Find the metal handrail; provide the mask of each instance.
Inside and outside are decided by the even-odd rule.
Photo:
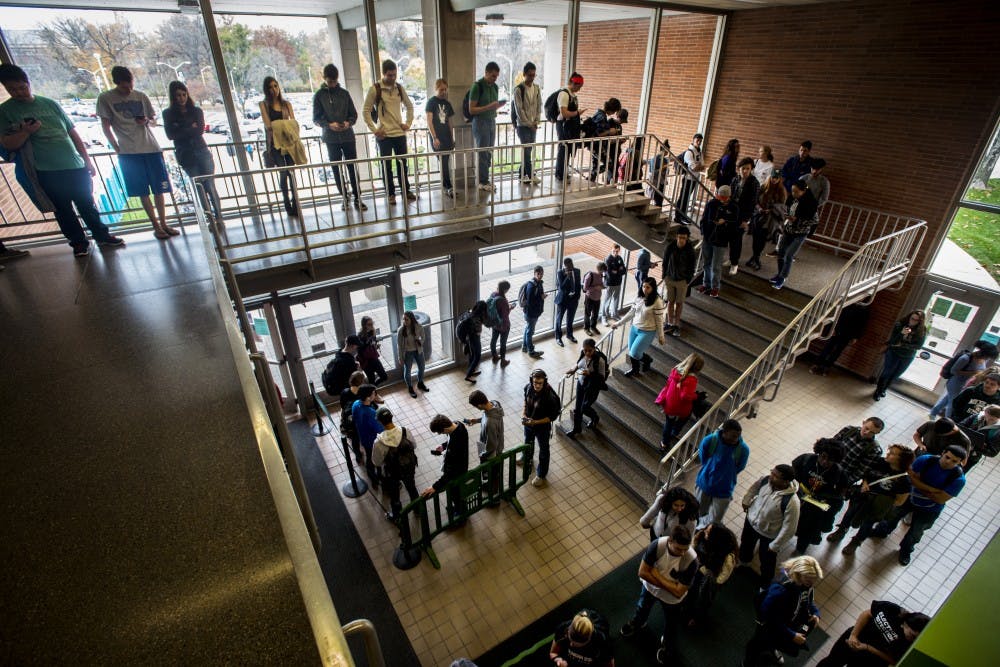
[[[785,371],[793,366],[797,355],[813,340],[814,334],[836,318],[845,305],[874,295],[888,284],[902,284],[912,267],[914,257],[926,233],[926,221],[916,221],[907,227],[870,240],[861,246],[830,281],[792,320],[756,359],[659,461],[653,490],[659,489],[662,478],[666,487],[675,483],[680,473],[696,459],[698,442],[726,418],[734,418],[747,412],[753,415],[757,401],[774,401]],[[760,396],[769,387],[771,392],[769,397]],[[663,470],[669,464],[669,473],[663,478]]]

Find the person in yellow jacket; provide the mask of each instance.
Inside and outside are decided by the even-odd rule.
[[[288,151],[284,151],[275,143],[274,128],[272,124],[283,120],[297,123],[291,103],[284,99],[279,84],[274,77],[268,76],[264,79],[262,87],[264,98],[259,104],[262,119],[265,127],[266,149],[264,156],[265,166],[269,168],[292,166],[296,161]],[[279,181],[286,213],[290,217],[298,217],[299,209],[291,182],[293,178],[292,170],[282,169]],[[282,132],[282,138],[287,133]]]
[[[363,119],[376,138],[380,156],[384,157],[394,155],[403,156],[407,154],[406,134],[412,123],[414,116],[413,104],[403,87],[397,81],[397,66],[395,62],[387,59],[382,64],[382,79],[370,88],[366,96],[363,108]],[[416,195],[410,190],[405,159],[398,159],[393,161],[385,160],[382,165],[383,178],[388,194],[389,204],[396,204],[396,190],[392,172],[392,165],[395,161],[400,188],[407,201],[416,201]],[[405,120],[402,112],[405,106]]]

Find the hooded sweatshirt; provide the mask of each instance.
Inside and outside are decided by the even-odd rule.
[[[747,519],[751,526],[760,534],[771,539],[770,550],[778,554],[788,543],[795,534],[799,522],[800,503],[797,493],[799,486],[798,481],[792,480],[788,488],[779,490],[772,487],[768,478],[764,478],[752,485],[743,499],[743,506],[748,507]],[[782,499],[786,496],[790,496],[784,511],[782,509]]]
[[[384,430],[376,436],[374,443],[374,449],[372,457],[372,463],[376,466],[382,466],[391,448],[397,448],[402,439],[402,428],[395,426],[394,428]]]
[[[736,485],[737,475],[746,467],[749,456],[749,448],[741,436],[737,445],[726,445],[718,431],[706,436],[699,445],[699,453],[702,466],[696,480],[696,486],[710,496],[716,498],[731,498]],[[740,452],[734,452],[734,448],[738,448]]]
[[[504,431],[503,422],[504,410],[498,401],[494,400],[491,408],[483,412],[480,422],[480,431],[478,445],[478,454],[481,462],[497,457],[504,451]]]

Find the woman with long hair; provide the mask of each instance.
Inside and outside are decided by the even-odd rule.
[[[397,345],[399,352],[402,356],[403,378],[411,397],[418,397],[412,385],[411,376],[412,365],[416,362],[417,370],[417,387],[424,392],[430,391],[424,383],[425,358],[422,345],[423,339],[423,332],[422,327],[416,320],[414,313],[408,310],[404,312],[401,325],[397,332]]]
[[[913,310],[908,315],[896,322],[886,343],[882,370],[877,380],[873,398],[877,401],[884,397],[889,386],[905,372],[923,345],[927,335],[926,318],[925,313],[921,310]]]
[[[357,354],[360,367],[366,374],[371,384],[377,386],[387,379],[387,374],[380,360],[379,342],[373,319],[369,315],[361,318],[361,325],[357,335],[361,342]]]
[[[668,537],[675,526],[679,525],[683,526],[693,533],[699,513],[699,505],[692,493],[680,486],[669,488],[665,484],[658,492],[653,502],[644,515],[640,518],[640,526],[648,528],[651,541],[664,537]]]
[[[740,144],[738,139],[734,138],[728,141],[726,145],[725,150],[718,163],[716,179],[716,186],[720,187],[724,185],[729,186],[737,173],[737,165],[739,158]]]
[[[174,142],[176,161],[191,179],[201,176],[212,175],[215,171],[214,161],[203,137],[205,124],[203,111],[194,104],[184,83],[175,80],[169,83],[169,92],[170,106],[162,111],[163,125],[167,138]],[[216,222],[221,221],[221,202],[213,181],[209,179],[201,182],[201,188],[196,188],[202,196],[202,204],[207,213],[211,209]]]
[[[710,609],[721,587],[729,578],[738,563],[738,542],[736,536],[730,529],[719,523],[712,523],[695,534],[692,545],[698,557],[699,566],[684,602],[691,617],[688,627],[705,624]]]
[[[622,323],[632,319],[628,342],[629,346],[628,358],[631,368],[625,373],[625,377],[634,377],[651,368],[653,358],[646,352],[656,336],[661,346],[665,341],[663,330],[666,307],[656,290],[656,279],[647,277],[642,284],[642,292],[635,300],[633,304],[617,322],[611,325],[611,329],[617,329]]]
[[[760,256],[769,240],[774,240],[787,211],[787,204],[788,194],[784,186],[780,170],[773,169],[761,188],[750,224],[752,240],[752,256],[744,265],[754,270],[761,270]]]
[[[263,81],[262,89],[265,97],[259,104],[261,117],[265,127],[266,144],[265,165],[269,167],[277,167],[292,166],[294,162],[291,156],[274,147],[272,122],[280,120],[294,120],[295,116],[291,103],[284,99],[279,84],[273,76],[267,76]],[[280,187],[286,212],[289,217],[298,217],[298,205],[293,195],[290,191],[292,176],[291,170],[281,170],[280,175]]]
[[[672,369],[665,385],[655,400],[656,404],[661,406],[665,416],[660,445],[661,451],[667,451],[692,413],[694,403],[697,398],[698,373],[704,366],[704,359],[698,353],[692,353]]]
[[[780,573],[768,587],[758,607],[758,620],[754,636],[746,646],[743,667],[756,667],[760,664],[773,664],[779,651],[796,657],[807,641],[807,636],[818,624],[819,610],[814,601],[814,587],[823,578],[823,570],[815,558],[806,555],[793,558],[784,562]]]
[[[767,145],[761,145],[758,150],[758,156],[754,163],[753,171],[753,175],[758,181],[762,187],[769,180],[774,169],[774,159],[771,147]]]

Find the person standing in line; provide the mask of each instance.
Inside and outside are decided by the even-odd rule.
[[[810,172],[813,160],[810,154],[813,146],[811,141],[807,140],[800,144],[797,154],[790,156],[786,161],[781,171],[786,191],[791,193],[791,186]]]
[[[752,158],[746,157],[741,159],[738,164],[738,174],[733,179],[731,185],[732,196],[738,211],[738,227],[734,228],[729,243],[729,259],[723,263],[724,267],[730,267],[729,275],[737,275],[743,244],[743,237],[750,233],[750,224],[752,216],[755,211],[760,189],[758,181],[752,174],[753,162]]]
[[[93,195],[93,177],[96,171],[85,144],[62,108],[53,100],[33,94],[29,78],[24,70],[14,65],[2,64],[0,68],[0,82],[11,97],[0,105],[0,145],[5,153],[15,152],[15,176],[35,205],[53,211],[60,230],[69,243],[75,256],[87,256],[90,251],[90,243],[80,223],[81,218],[100,247],[119,247],[125,244],[121,238],[112,235],[101,219]],[[0,258],[7,261],[29,256],[29,251],[7,248],[0,241]],[[39,192],[44,194],[52,207],[40,206]],[[29,166],[35,173],[35,179],[29,179]]]
[[[176,159],[178,163],[191,179],[201,176],[212,175],[215,171],[214,161],[203,137],[205,125],[204,114],[202,110],[194,105],[184,84],[179,81],[171,81],[168,88],[169,92],[170,106],[162,111],[163,125],[167,138],[174,142]],[[213,181],[209,179],[201,182],[204,209],[207,215],[214,216],[215,222],[221,222],[221,202]]]
[[[721,587],[729,579],[738,561],[738,543],[735,534],[722,524],[714,523],[697,532],[693,540],[693,547],[698,558],[699,567],[685,601],[690,619],[688,623],[689,628],[707,625],[709,611]]]
[[[406,430],[394,424],[392,412],[384,406],[377,409],[375,417],[383,429],[376,437],[373,450],[373,463],[380,468],[384,484],[383,488],[390,502],[390,510],[384,517],[394,523],[398,520],[402,509],[400,498],[400,486],[405,486],[411,503],[420,496],[415,484],[415,472],[417,461],[414,444]]]
[[[616,667],[610,640],[606,633],[608,629],[607,622],[596,611],[585,609],[575,615],[571,621],[564,622],[557,626],[549,650],[549,657],[556,667]]]
[[[746,514],[740,541],[740,560],[742,565],[749,566],[759,543],[760,575],[760,586],[762,591],[774,577],[778,554],[789,544],[797,528],[801,506],[798,494],[798,485],[792,465],[780,464],[772,469],[769,475],[752,484],[742,499],[742,505]]]
[[[838,542],[843,539],[852,527],[859,529],[840,553],[846,556],[853,556],[862,543],[870,536],[876,524],[889,517],[909,497],[910,485],[906,472],[915,459],[914,451],[900,444],[894,444],[889,447],[885,457],[874,463],[867,471],[858,490],[851,499],[848,509],[844,514],[836,531],[827,536],[827,541]]]
[[[826,376],[846,348],[861,337],[866,330],[870,314],[869,307],[861,303],[854,303],[842,309],[835,325],[833,333],[818,356],[816,364],[810,367],[810,373],[822,376]]]
[[[919,612],[908,612],[898,605],[887,601],[872,601],[870,608],[861,612],[852,628],[845,631],[834,644],[829,654],[817,663],[817,667],[888,667],[899,662],[931,619],[927,615]]]
[[[371,384],[364,384],[359,387],[356,395],[356,399],[351,409],[353,425],[357,432],[360,443],[365,452],[365,459],[366,472],[373,489],[377,490],[380,485],[381,477],[373,461],[373,449],[375,440],[378,434],[382,432],[383,428],[376,418],[376,408],[377,388]]]
[[[450,162],[451,152],[454,148],[454,137],[451,119],[454,115],[454,110],[448,98],[448,82],[443,78],[436,80],[435,87],[436,95],[428,100],[425,108],[427,125],[431,138],[433,150],[440,156],[442,186],[446,197],[454,198],[454,190],[451,175],[451,167]]]
[[[624,260],[621,256],[621,245],[614,242],[611,253],[605,259],[604,263],[606,268],[604,276],[605,291],[601,312],[602,325],[608,326],[611,320],[617,319],[619,301],[621,294],[621,289],[625,274],[627,270]]]
[[[575,406],[573,414],[573,428],[566,436],[573,438],[577,436],[582,432],[584,415],[590,417],[589,427],[595,429],[601,419],[593,407],[599,396],[600,391],[607,388],[606,379],[609,373],[609,369],[607,357],[597,349],[596,341],[591,338],[586,338],[583,343],[576,365],[567,371],[568,377],[576,373],[577,381]]]
[[[852,425],[846,426],[839,430],[832,438],[844,446],[844,457],[842,463],[843,471],[847,478],[848,483],[852,485],[861,481],[871,466],[877,463],[882,458],[882,448],[878,443],[876,437],[885,427],[884,421],[880,417],[873,416],[864,420],[860,427]]]
[[[818,208],[821,208],[829,200],[830,190],[830,184],[828,178],[821,173],[826,165],[826,161],[822,158],[815,158],[812,162],[809,173],[805,174],[800,180],[804,182],[806,186],[816,199]]]
[[[598,262],[594,270],[589,271],[584,275],[582,288],[584,296],[585,316],[584,326],[585,332],[588,336],[600,336],[601,332],[597,327],[602,295],[604,288],[604,276],[608,266],[603,262]]]
[[[546,486],[550,459],[550,442],[553,422],[557,419],[561,411],[559,396],[547,381],[547,375],[544,370],[536,369],[530,375],[530,381],[524,388],[524,404],[522,414],[522,422],[524,430],[524,440],[526,444],[537,442],[538,462],[535,476],[531,482],[532,486],[539,488]]]
[[[562,340],[562,324],[565,315],[566,321],[566,338],[573,343],[579,342],[573,336],[573,324],[581,293],[581,281],[580,270],[575,268],[571,258],[567,257],[563,261],[563,268],[556,274],[557,289],[555,297],[556,311],[555,337],[557,346],[564,347]]]
[[[702,244],[701,249],[703,269],[703,285],[698,288],[699,292],[718,299],[721,285],[722,267],[729,249],[730,238],[739,233],[739,211],[735,203],[731,201],[731,188],[727,185],[719,186],[715,196],[705,207],[701,222]]]
[[[703,135],[697,132],[693,137],[691,143],[679,158],[683,161],[687,170],[684,175],[680,195],[675,214],[675,222],[686,225],[689,221],[689,205],[691,195],[697,186],[699,178],[698,174],[704,170],[702,149]]]
[[[335,352],[334,357],[328,364],[322,374],[322,385],[331,397],[338,395],[347,385],[354,372],[359,370],[360,366],[357,360],[357,352],[362,340],[356,335],[352,334],[347,336],[341,348]]]
[[[156,115],[148,98],[144,93],[134,90],[134,79],[130,70],[122,66],[116,66],[110,71],[115,87],[100,94],[97,99],[97,115],[101,120],[103,133],[117,155],[126,191],[129,197],[138,197],[154,229],[154,236],[162,240],[180,234],[178,230],[167,225],[164,194],[173,191],[161,148],[149,127],[156,124]]]
[[[758,151],[758,157],[753,166],[753,175],[756,179],[762,188],[770,178],[774,170],[773,153],[771,147],[767,145],[761,145]]]
[[[397,332],[397,348],[403,359],[403,378],[411,397],[417,398],[411,379],[411,372],[414,362],[417,367],[417,387],[424,392],[430,391],[424,383],[425,357],[423,350],[423,328],[416,320],[414,313],[408,310],[403,313],[402,323]]]
[[[534,267],[533,278],[522,287],[523,300],[519,294],[519,304],[522,308],[525,320],[525,327],[523,335],[522,352],[527,353],[534,358],[540,358],[544,353],[535,349],[533,341],[534,332],[537,321],[544,311],[544,301],[546,297],[543,282],[544,268],[540,265]]]
[[[675,231],[674,240],[667,244],[663,257],[663,275],[666,297],[666,321],[664,333],[677,337],[681,332],[681,315],[689,286],[694,277],[697,260],[697,256],[692,244],[689,243],[690,231],[686,226],[680,226]]]
[[[985,376],[982,383],[967,388],[958,394],[952,404],[952,413],[955,421],[960,422],[971,416],[978,415],[986,406],[1000,404],[1000,374],[990,373]]]
[[[516,119],[516,130],[518,138],[521,144],[534,144],[537,137],[537,130],[541,121],[542,105],[541,91],[538,85],[534,83],[536,76],[536,67],[534,63],[528,61],[524,66],[522,72],[524,78],[522,83],[515,87],[513,95],[512,109]],[[529,145],[522,149],[522,160],[519,174],[522,183],[538,183],[539,179],[533,174],[533,164],[532,149]]]
[[[832,530],[836,516],[843,506],[845,493],[849,487],[849,482],[840,464],[844,455],[844,445],[837,440],[822,438],[814,444],[813,453],[805,453],[795,458],[792,463],[799,486],[799,494],[803,501],[800,507],[799,521],[796,530],[797,540],[795,550],[797,556],[805,553],[811,545],[820,545],[822,534]],[[809,499],[820,501],[826,505],[825,510]]]
[[[272,124],[287,121],[295,121],[294,110],[290,102],[284,98],[279,84],[274,77],[268,76],[263,81],[264,98],[259,104],[261,115],[265,128],[266,145],[265,164],[269,167],[289,167],[295,164],[294,156],[275,145],[275,129]],[[281,169],[279,182],[286,214],[290,217],[299,217],[298,201],[292,189],[293,172],[289,169]]]
[[[971,415],[961,422],[961,427],[979,435],[982,439],[970,448],[968,457],[963,466],[966,473],[984,457],[994,458],[1000,453],[1000,405],[988,405],[978,415]]]
[[[496,62],[490,61],[486,65],[483,77],[472,84],[469,94],[469,112],[472,116],[472,134],[476,148],[492,149],[496,141],[496,117],[497,109],[506,104],[506,100],[499,100],[499,90],[496,84],[500,69]],[[495,190],[490,177],[493,154],[492,150],[482,150],[477,153],[478,189],[490,193]]]
[[[955,398],[964,390],[966,381],[975,374],[996,362],[998,351],[995,345],[984,340],[980,340],[975,343],[972,350],[959,353],[949,367],[947,372],[942,368],[941,376],[945,381],[945,392],[930,410],[930,417],[934,418],[940,416],[950,417],[952,413],[952,404]]]
[[[971,447],[971,441],[969,437],[963,430],[959,428],[953,420],[948,418],[938,418],[940,419],[926,421],[917,428],[912,437],[916,446],[915,451],[918,455],[927,453],[935,455],[941,455],[948,446],[956,445],[968,452]]]
[[[396,205],[396,186],[393,179],[393,163],[394,163],[401,193],[409,203],[418,199],[411,190],[408,179],[407,152],[407,140],[406,133],[410,129],[414,116],[413,104],[403,87],[397,81],[398,70],[395,62],[388,59],[382,62],[382,78],[367,92],[362,113],[366,124],[375,136],[380,156],[385,159],[394,155],[398,156],[396,160],[381,159],[383,179],[388,195],[388,204]]]
[[[654,402],[663,409],[665,420],[661,436],[660,448],[663,453],[667,452],[679,435],[683,426],[688,421],[693,410],[693,405],[698,395],[697,387],[698,383],[697,375],[704,366],[704,359],[697,353],[692,353],[672,369],[666,383]]]
[[[508,281],[503,280],[498,283],[497,290],[491,293],[487,301],[487,312],[492,316],[491,309],[496,313],[499,323],[493,325],[490,343],[491,359],[494,364],[499,363],[502,369],[507,367],[511,363],[506,357],[507,342],[511,326],[510,317],[512,306],[506,296],[511,286]]]
[[[477,376],[482,373],[478,369],[481,359],[481,334],[483,325],[487,312],[487,305],[485,301],[477,301],[469,311],[461,316],[456,327],[456,336],[463,345],[463,349],[468,358],[467,371],[464,379],[471,384],[475,384]]]
[[[339,69],[333,64],[327,64],[323,70],[324,82],[313,96],[313,121],[316,126],[322,128],[322,138],[327,147],[329,159],[333,165],[334,178],[341,197],[344,211],[348,208],[349,198],[346,194],[339,162],[343,160],[357,160],[357,152],[354,131],[358,118],[358,114],[351,95],[345,88],[339,85]],[[346,167],[353,197],[353,205],[356,210],[364,211],[368,208],[361,200],[356,165],[351,161]]]
[[[740,144],[738,139],[734,138],[728,141],[723,154],[719,160],[716,178],[716,187],[726,186],[730,186],[737,173],[737,165],[739,160]]]
[[[442,474],[432,485],[424,490],[420,495],[427,497],[444,490],[450,482],[458,478],[469,470],[469,438],[467,429],[463,424],[455,422],[443,414],[437,414],[432,419],[429,425],[429,429],[432,433],[449,436],[447,442],[432,450],[432,454],[439,455],[444,454]],[[461,508],[449,500],[447,506],[448,518],[452,519],[461,514]]]
[[[684,527],[694,535],[699,508],[697,501],[689,491],[681,486],[669,487],[665,484],[657,493],[651,505],[640,519],[640,526],[649,529],[650,541],[654,541],[662,537],[668,537],[675,526],[679,525]]]
[[[887,341],[882,366],[882,371],[878,377],[875,390],[872,398],[877,401],[885,396],[889,386],[905,372],[923,345],[927,335],[926,318],[923,310],[913,310],[905,317],[895,323]]]
[[[810,191],[800,181],[793,184],[791,192],[793,201],[789,208],[788,213],[782,225],[780,238],[776,249],[778,269],[777,274],[769,280],[772,287],[779,290],[783,288],[790,272],[795,257],[808,237],[816,227],[817,202]]]
[[[367,377],[363,371],[357,370],[351,373],[347,386],[339,393],[340,401],[341,417],[340,430],[343,438],[347,439],[355,456],[355,460],[358,465],[363,465],[363,460],[358,432],[353,423],[353,415],[352,410],[354,403],[357,399],[357,394],[361,386],[367,383]],[[374,401],[377,405],[383,402],[380,396],[376,393]],[[351,361],[356,364],[352,355]]]
[[[810,556],[800,556],[783,562],[781,575],[769,585],[757,611],[758,619],[755,633],[746,647],[742,667],[757,667],[766,657],[767,663],[783,663],[782,652],[796,657],[807,641],[807,636],[819,623],[819,610],[814,601],[814,589],[824,575],[818,562]]]
[[[617,166],[617,140],[613,149],[611,139],[599,142],[599,139],[622,135],[622,128],[616,117],[622,110],[621,102],[616,98],[609,98],[592,116],[588,123],[593,129],[592,136],[598,140],[588,145],[591,155],[591,169],[589,177],[590,182],[596,182],[598,175],[602,172],[607,173],[606,183],[613,183],[612,172]],[[614,165],[611,170],[608,165]]]
[[[746,266],[756,271],[762,268],[760,259],[767,242],[776,238],[787,211],[787,203],[788,195],[782,183],[780,170],[773,170],[770,179],[765,182],[761,188],[751,221],[752,257],[746,262]],[[776,256],[776,252],[772,252],[768,256]]]
[[[367,375],[371,383],[376,387],[387,380],[388,376],[380,359],[380,348],[379,333],[375,327],[373,319],[369,316],[362,316],[358,336],[360,341],[358,356],[360,367]]]
[[[498,400],[490,400],[483,391],[475,390],[468,396],[468,404],[483,412],[479,419],[464,419],[463,423],[468,426],[479,424],[480,428],[477,450],[480,465],[499,457],[504,449],[504,427],[503,423],[504,413],[503,408]],[[487,505],[494,507],[500,504],[499,494],[502,474],[502,466],[493,469],[484,481],[488,482],[492,499]]]
[[[955,445],[949,445],[940,456],[926,455],[917,457],[911,465],[907,473],[912,487],[909,498],[888,517],[879,523],[871,532],[872,537],[885,538],[894,531],[904,516],[912,514],[912,523],[900,543],[898,562],[905,567],[911,562],[912,552],[926,530],[932,527],[944,509],[946,503],[960,494],[966,483],[965,474],[960,464],[968,455],[967,451]]]
[[[556,132],[559,143],[555,171],[555,179],[563,185],[567,176],[566,163],[571,160],[575,148],[575,144],[565,142],[579,139],[581,131],[581,114],[586,110],[579,108],[577,94],[583,86],[585,79],[578,73],[574,71],[570,77],[568,85],[559,92],[557,98],[557,104],[559,111],[556,123]]]
[[[736,419],[726,419],[718,431],[705,436],[699,445],[699,457],[702,463],[697,477],[695,494],[701,511],[697,526],[699,530],[711,523],[722,523],[735,489],[738,476],[746,467],[749,459],[750,448],[742,438],[742,427]]]
[[[642,285],[648,276],[650,270],[659,266],[659,262],[653,262],[651,259],[651,253],[647,248],[642,247],[637,257],[636,263],[635,276],[637,284],[637,297],[642,295]]]
[[[629,330],[628,351],[629,370],[625,372],[625,377],[634,377],[651,369],[653,359],[647,352],[655,337],[662,346],[665,342],[665,335],[663,331],[666,307],[656,290],[656,283],[654,278],[646,278],[643,284],[641,294],[619,321],[611,325],[611,329],[617,329],[620,324],[631,319],[632,323]]]

